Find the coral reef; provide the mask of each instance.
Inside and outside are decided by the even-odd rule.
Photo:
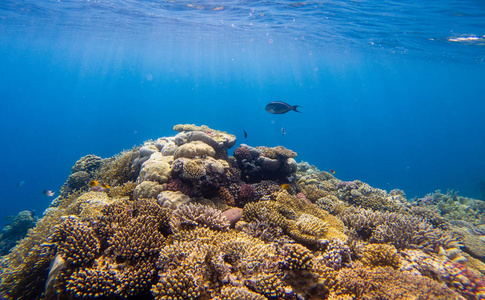
[[[152,140],[108,159],[89,155],[76,162],[60,193],[43,215],[9,253],[0,258],[0,298],[7,299],[338,299],[483,299],[485,295],[483,249],[482,203],[477,200],[459,197],[455,193],[427,195],[424,199],[408,202],[401,190],[384,191],[357,180],[343,181],[305,162],[295,163],[296,152],[280,146],[273,147],[241,145],[229,156],[228,150],[236,144],[236,136],[201,125],[182,124],[174,126],[177,135]],[[12,236],[21,237],[36,220],[23,217],[2,232],[2,239]],[[89,187],[91,179],[101,183],[103,188]],[[22,234],[15,233],[21,226]]]
[[[26,236],[29,229],[35,226],[37,219],[34,212],[26,210],[20,212],[15,216],[10,224],[4,227],[0,233],[0,256],[6,255],[9,251],[9,250],[13,248],[17,242]]]

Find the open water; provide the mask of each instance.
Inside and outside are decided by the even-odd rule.
[[[461,195],[485,200],[485,4],[484,0],[336,1],[95,1],[1,0],[0,5],[0,202],[0,218],[33,208],[40,214],[52,200],[41,193],[44,189],[58,191],[76,160],[89,153],[107,157],[150,139],[173,135],[172,126],[181,123],[203,124],[238,135],[238,144],[273,146],[282,145],[297,152],[297,161],[307,161],[322,170],[335,169],[337,178],[344,180],[361,180],[377,188],[405,190],[408,198],[421,197],[438,189],[459,191]],[[269,101],[282,101],[303,106],[301,114],[271,115],[263,109]]]

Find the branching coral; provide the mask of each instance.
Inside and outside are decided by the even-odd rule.
[[[428,278],[402,273],[390,267],[378,267],[372,268],[366,267],[359,263],[355,263],[352,268],[345,268],[340,271],[338,276],[339,290],[336,294],[352,295],[357,299],[431,299],[454,299],[458,297],[454,292],[440,284]]]
[[[243,219],[248,222],[268,220],[271,225],[281,227],[286,234],[298,241],[306,243],[314,244],[323,239],[334,237],[345,240],[348,238],[343,234],[344,226],[340,221],[326,212],[315,207],[287,193],[285,190],[278,194],[275,201],[268,201],[246,204],[243,211]],[[312,220],[307,224],[305,221]],[[302,217],[303,215],[303,219],[298,219]]]
[[[81,222],[75,217],[68,217],[64,222],[56,226],[51,237],[52,242],[57,243],[57,253],[62,256],[62,257],[70,267],[74,267],[78,266],[91,264],[100,250],[100,243],[94,234],[94,230],[85,223]]]
[[[380,189],[370,187],[369,185],[358,180],[349,182],[343,181],[338,184],[338,198],[351,204],[365,208],[370,208],[374,210],[381,210],[396,211],[400,210],[405,199],[401,193],[397,190],[391,194],[389,194],[385,191]]]
[[[438,252],[440,247],[447,249],[459,247],[459,243],[448,233],[439,229],[436,229],[430,224],[421,218],[392,212],[374,212],[369,210],[359,209],[348,209],[339,216],[344,223],[350,228],[354,229],[356,234],[362,239],[366,241],[381,243],[388,243],[393,245],[398,249],[417,248],[429,252]]]

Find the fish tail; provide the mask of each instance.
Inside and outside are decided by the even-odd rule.
[[[302,107],[303,106],[295,105],[291,107],[293,108],[292,109],[296,112],[302,113],[302,112],[297,110],[298,107]]]

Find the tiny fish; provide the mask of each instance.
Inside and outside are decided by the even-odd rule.
[[[296,105],[292,106],[284,102],[278,101],[274,101],[276,102],[271,102],[267,104],[265,110],[270,113],[275,114],[283,114],[288,112],[292,110],[296,112],[301,112],[297,110],[297,108],[302,106]]]
[[[331,169],[328,171],[332,174],[335,174],[336,173],[335,170]]]
[[[282,126],[281,131],[283,135],[286,135],[286,132],[284,128]]]
[[[99,182],[95,180],[91,180],[89,183],[90,188],[91,187],[98,186],[99,184]]]
[[[45,196],[50,197],[54,196],[55,192],[54,192],[50,190],[43,190],[43,192],[42,192]]]
[[[103,183],[102,182],[101,187],[105,189],[110,189],[111,188],[108,184]]]
[[[17,187],[21,187],[26,183],[24,182],[26,181],[23,180],[19,181],[16,185]]]
[[[243,131],[244,133],[244,137],[247,138],[247,133],[244,129]]]
[[[286,190],[290,189],[292,187],[288,184],[281,184],[281,189]]]

